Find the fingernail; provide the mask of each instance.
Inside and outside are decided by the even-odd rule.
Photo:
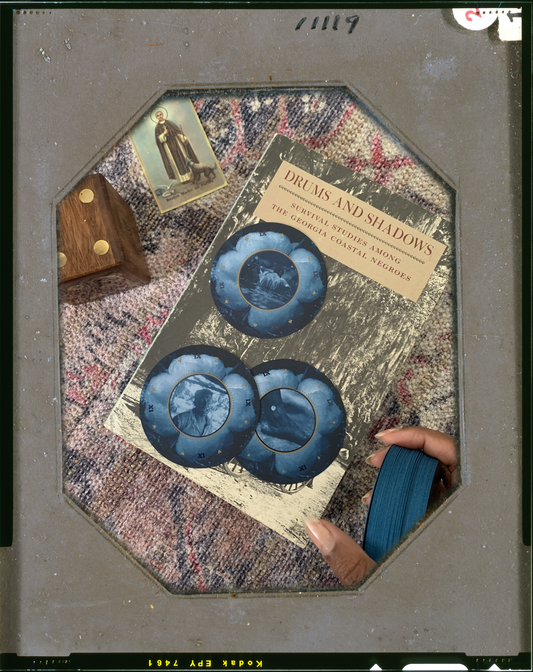
[[[369,490],[362,498],[361,496],[361,501],[365,504],[369,504],[371,498],[372,490]]]
[[[365,461],[368,465],[373,466],[370,460],[377,454],[377,451],[373,453],[372,454],[365,458]]]
[[[304,519],[304,525],[310,538],[315,544],[323,555],[327,555],[332,551],[334,544],[334,538],[330,531],[324,526],[320,520],[312,517]]]
[[[396,427],[390,428],[377,433],[375,435],[376,438],[380,438],[385,435],[403,428],[402,426],[398,426]]]

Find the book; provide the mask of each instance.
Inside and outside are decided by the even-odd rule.
[[[303,548],[308,540],[302,521],[308,516],[320,517],[364,438],[387,390],[410,353],[420,328],[431,314],[449,278],[454,256],[453,224],[282,135],[276,135],[263,155],[195,273],[105,422],[106,428]],[[299,481],[296,472],[284,482],[280,470],[268,480],[246,462],[241,444],[235,456],[224,443],[224,462],[203,468],[183,462],[148,439],[146,415],[153,386],[146,386],[177,351],[200,347],[224,351],[239,359],[258,381],[270,369],[281,372],[294,362],[294,379],[279,386],[295,393],[268,404],[267,410],[280,407],[299,413],[302,423],[289,423],[286,413],[283,427],[299,425],[303,433],[312,412],[295,395],[309,385],[329,384],[330,396],[342,413],[335,422],[344,423],[342,433],[335,428],[336,444],[331,457],[331,439],[327,469],[312,471]],[[226,295],[222,255],[240,253],[237,269],[238,292]],[[254,298],[256,289],[278,285],[289,297],[277,307],[265,309],[265,295]],[[171,417],[170,403],[175,404],[175,417],[191,419],[174,382],[167,389],[167,416]],[[291,442],[307,440],[284,434],[271,452],[293,454]],[[208,371],[201,371],[188,393],[206,384],[218,393]],[[263,248],[255,246],[247,254],[247,231],[265,236]],[[269,242],[286,231],[294,242],[285,250]],[[325,417],[314,401],[316,433],[331,435],[316,423]],[[262,444],[271,440],[261,436],[261,420],[252,440]],[[167,425],[179,433],[179,419]],[[292,274],[297,266],[299,282],[294,284]],[[274,390],[265,388],[259,393],[264,398]],[[224,394],[215,398],[221,410]],[[302,249],[310,254],[302,261]]]

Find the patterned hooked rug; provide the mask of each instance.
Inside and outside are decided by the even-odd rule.
[[[172,593],[336,589],[342,587],[312,543],[302,549],[109,432],[102,425],[186,285],[274,134],[280,133],[373,180],[435,214],[453,221],[454,196],[441,180],[393,138],[366,109],[341,89],[254,92],[240,91],[226,95],[192,97],[193,103],[229,185],[196,201],[161,215],[127,134],[93,170],[104,175],[133,210],[152,279],[148,285],[78,306],[61,304],[62,409],[64,466],[63,489],[70,500],[84,511],[132,557]],[[419,336],[398,380],[391,386],[370,431],[325,512],[325,516],[361,543],[367,509],[360,499],[372,486],[377,471],[363,461],[377,447],[376,431],[399,425],[421,425],[455,435],[457,419],[455,293],[451,283]]]

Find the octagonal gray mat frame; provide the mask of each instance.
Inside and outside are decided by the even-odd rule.
[[[445,10],[361,9],[355,31],[310,30],[310,19],[299,32],[294,28],[304,14],[300,10],[66,9],[61,7],[35,15],[14,14],[14,166],[15,510],[13,547],[2,550],[2,650],[27,655],[65,656],[72,652],[169,651],[218,652],[257,651],[464,652],[470,655],[513,655],[529,649],[529,552],[521,538],[521,476],[520,283],[521,191],[520,44],[500,42],[494,30],[471,33],[454,24]],[[56,247],[52,204],[127,130],[146,104],[168,88],[224,88],[306,84],[317,86],[333,82],[348,87],[457,191],[460,379],[462,402],[461,443],[464,486],[439,515],[361,591],[317,594],[187,598],[169,595],[62,498],[60,481],[61,457]],[[350,16],[353,11],[327,9],[330,15]],[[307,16],[325,15],[326,11],[306,11]]]

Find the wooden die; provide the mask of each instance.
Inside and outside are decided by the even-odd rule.
[[[59,291],[61,300],[73,304],[78,304],[148,283],[150,276],[140,241],[134,216],[129,206],[101,174],[93,174],[83,179],[69,195],[57,205],[59,254]]]

